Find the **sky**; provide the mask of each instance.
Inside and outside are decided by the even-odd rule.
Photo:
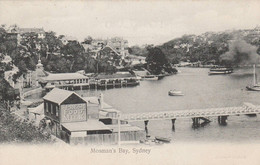
[[[209,0],[177,1],[142,1],[138,0],[132,1],[122,1],[118,0],[110,1],[86,1],[82,0],[74,1],[54,1],[50,0],[46,1],[24,1],[0,1],[0,24],[12,25],[16,24],[20,27],[26,28],[31,27],[43,28],[47,31],[55,31],[58,35],[63,34],[74,37],[81,41],[88,36],[95,38],[102,38],[104,39],[117,36],[122,37],[129,41],[129,45],[155,44],[156,45],[161,44],[175,38],[180,37],[185,34],[200,34],[209,31],[220,31],[236,29],[244,29],[253,28],[260,24],[260,1],[250,1],[246,0],[226,1],[222,0],[218,1]]]

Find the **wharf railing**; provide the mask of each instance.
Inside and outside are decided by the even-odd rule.
[[[126,114],[121,114],[120,117],[121,120],[130,121],[135,121],[156,120],[172,119],[185,118],[196,118],[203,117],[224,116],[236,115],[249,114],[256,114],[260,113],[260,106],[256,106],[250,103],[244,103],[244,105],[239,107],[232,107],[214,108],[202,109],[182,110],[169,111],[149,112],[136,113]],[[116,115],[114,118],[117,119]]]

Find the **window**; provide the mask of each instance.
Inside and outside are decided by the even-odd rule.
[[[82,79],[80,79],[80,83],[82,83]]]
[[[50,111],[52,115],[53,113],[53,105],[51,103],[50,107]]]
[[[46,101],[44,104],[44,109],[47,113],[48,111],[48,105]]]
[[[56,115],[58,118],[58,114],[59,108],[60,107],[56,106]]]

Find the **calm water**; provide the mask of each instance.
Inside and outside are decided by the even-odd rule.
[[[209,69],[203,68],[180,68],[181,73],[156,81],[141,81],[140,85],[136,87],[126,88],[120,88],[98,91],[77,91],[85,96],[93,96],[98,95],[101,91],[104,95],[104,100],[106,102],[124,113],[145,112],[177,110],[182,110],[202,108],[224,107],[231,106],[239,106],[243,105],[243,102],[250,102],[254,104],[260,104],[260,92],[252,92],[245,90],[245,86],[252,83],[252,69],[236,69],[233,74],[227,75],[222,75],[208,76]],[[236,142],[240,141],[253,142],[260,142],[260,117],[248,117],[243,115],[241,116],[228,116],[228,126],[219,126],[215,118],[212,118],[213,122],[203,127],[197,129],[193,129],[191,119],[177,119],[175,123],[175,131],[172,131],[171,121],[167,120],[149,121],[148,128],[149,134],[153,136],[159,136],[170,137],[175,141],[211,141]],[[180,97],[167,96],[170,89],[177,89],[182,91],[185,95]],[[137,125],[143,128],[145,123],[141,122],[135,122],[131,124]]]

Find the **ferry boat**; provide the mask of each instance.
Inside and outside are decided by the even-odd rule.
[[[183,96],[184,94],[180,91],[173,89],[174,90],[171,90],[167,93],[171,96]]]
[[[227,67],[214,67],[209,69],[211,70],[207,73],[210,75],[215,75],[224,74],[228,74],[233,73],[233,68]]]
[[[247,90],[254,91],[260,91],[260,84],[257,83],[257,77],[255,69],[255,65],[253,65],[253,85],[251,86],[246,86]]]

